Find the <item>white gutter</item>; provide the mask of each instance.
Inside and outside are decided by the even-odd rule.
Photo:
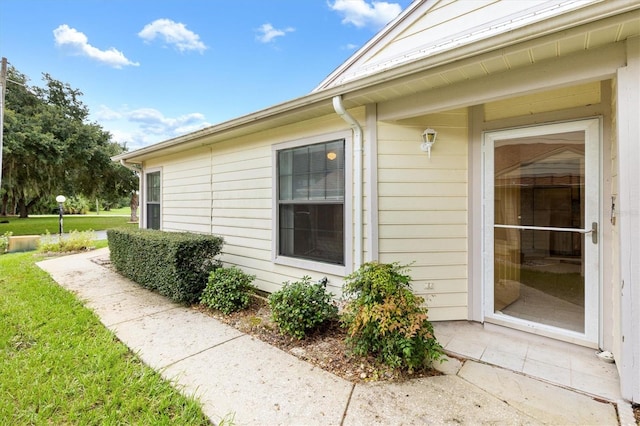
[[[120,164],[128,169],[132,170],[132,171],[140,173],[142,169],[142,168],[141,164],[137,163],[128,163],[124,160],[126,159],[120,159]]]
[[[354,269],[359,269],[363,262],[363,169],[362,165],[363,137],[362,128],[358,122],[346,111],[343,104],[341,95],[333,96],[333,106],[335,111],[343,120],[349,124],[354,133],[354,161],[353,165],[354,173],[354,197],[355,201],[354,212],[355,215],[354,220],[355,245],[354,250],[355,254],[354,265]]]

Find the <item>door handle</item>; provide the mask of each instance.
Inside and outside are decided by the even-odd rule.
[[[593,244],[597,244],[598,242],[598,223],[596,222],[592,222],[592,226],[591,230],[587,232],[591,234]]]
[[[586,229],[582,231],[581,232],[585,234],[591,234],[593,244],[597,244],[598,242],[598,223],[596,222],[592,222],[592,228],[588,230]]]

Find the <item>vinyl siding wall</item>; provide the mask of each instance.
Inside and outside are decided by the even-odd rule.
[[[468,109],[461,108],[392,122],[376,122],[377,171],[369,170],[371,152],[366,148],[363,153],[364,199],[364,259],[410,264],[414,292],[426,298],[432,320],[468,319],[469,260],[468,191],[479,189],[479,182],[468,182],[469,128]],[[338,132],[351,133],[345,123],[334,114],[324,117],[154,160],[145,164],[145,168],[162,167],[162,230],[210,233],[223,236],[226,242],[222,259],[227,265],[235,265],[256,277],[256,285],[269,293],[278,290],[284,281],[292,281],[309,274],[314,280],[328,276],[330,291],[340,296],[343,277],[273,263],[273,145]],[[534,123],[537,116],[549,122],[550,111],[560,119],[583,118],[580,108],[601,102],[600,81],[567,88],[557,89],[483,104],[485,129],[494,129]],[[420,150],[421,134],[427,126],[439,132],[430,158]],[[371,183],[378,193],[378,210],[369,215],[367,208],[371,200],[368,189]],[[349,112],[364,126],[366,118],[364,107]],[[372,246],[366,238],[373,224],[371,235],[377,236],[377,251],[367,251]],[[378,183],[370,182],[371,176],[377,172]],[[615,157],[610,170],[616,170]],[[527,124],[526,116],[534,117]],[[373,133],[364,131],[365,138]]]
[[[431,320],[467,319],[467,200],[468,122],[466,108],[388,124],[381,121],[378,126],[379,260],[385,262],[411,263],[410,273],[413,279],[413,289],[417,294],[426,298]],[[437,140],[432,149],[431,160],[420,148],[421,134],[428,126],[438,130]]]
[[[227,266],[236,265],[249,274],[256,275],[255,285],[267,292],[277,291],[285,281],[295,281],[307,274],[317,281],[326,275],[329,279],[329,291],[341,296],[342,277],[276,264],[272,261],[273,193],[274,175],[272,145],[338,132],[351,133],[345,122],[335,114],[257,134],[218,143],[196,150],[159,158],[145,163],[145,168],[162,167],[162,229],[169,231],[184,231],[208,233],[224,237],[225,242],[221,259]],[[360,121],[364,120],[364,108],[349,112]]]
[[[210,153],[208,149],[199,149],[190,151],[169,157],[161,157],[145,164],[145,169],[160,168],[161,174],[161,229],[168,231],[187,231],[201,233],[208,233],[210,229],[211,183],[211,168]]]

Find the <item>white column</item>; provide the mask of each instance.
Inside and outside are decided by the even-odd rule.
[[[640,40],[639,36],[626,40],[627,54],[627,66],[617,69],[617,131],[619,179],[618,214],[620,229],[620,260],[621,316],[622,350],[619,362],[622,397],[640,403],[640,220]]]

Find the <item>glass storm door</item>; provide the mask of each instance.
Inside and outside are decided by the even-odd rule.
[[[488,132],[484,138],[484,246],[485,320],[587,345],[598,344],[599,316],[599,157],[600,123],[598,118],[526,128]]]

